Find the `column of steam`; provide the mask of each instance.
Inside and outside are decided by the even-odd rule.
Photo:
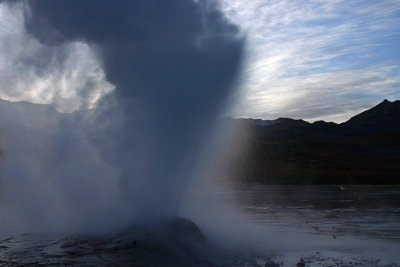
[[[123,130],[112,137],[118,139],[118,146],[112,148],[117,155],[117,163],[121,171],[120,183],[124,199],[136,221],[158,220],[175,214],[178,202],[184,188],[185,180],[190,177],[192,166],[210,128],[230,92],[239,67],[242,54],[243,40],[238,34],[237,27],[228,22],[214,1],[174,0],[133,0],[82,0],[78,1],[64,0],[27,0],[26,27],[29,33],[46,45],[58,45],[65,42],[79,41],[88,43],[95,50],[103,66],[107,78],[116,88],[115,93],[124,112]]]

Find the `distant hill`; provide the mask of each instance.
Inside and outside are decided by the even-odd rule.
[[[334,183],[353,184],[400,184],[400,100],[392,102],[385,100],[376,106],[353,117],[349,120],[340,124],[322,121],[311,123],[301,120],[282,118],[264,123],[260,120],[241,120],[241,123],[246,122],[246,129],[250,133],[250,137],[239,142],[245,142],[248,149],[247,154],[237,156],[230,165],[229,174],[242,182],[277,183],[312,184],[330,184]]]
[[[385,100],[376,106],[353,117],[349,120],[341,124],[348,132],[355,133],[371,133],[389,131],[400,131],[400,100],[392,102]]]
[[[312,123],[306,121],[287,118],[281,118],[274,120],[246,119],[226,119],[231,123],[238,125],[243,132],[233,139],[232,146],[245,147],[244,152],[232,155],[230,163],[226,169],[228,176],[240,182],[295,184],[400,184],[400,100],[392,102],[385,100],[376,106],[353,117],[344,123],[338,124],[331,122],[319,121]],[[68,141],[78,144],[89,138],[96,142],[103,142],[100,129],[109,127],[95,115],[96,110],[81,111],[68,114],[59,113],[50,106],[21,102],[14,103],[0,99],[0,163],[14,152],[23,154],[27,151],[41,151],[39,159],[45,156],[52,157],[61,154],[56,151],[47,151],[56,138],[60,144],[66,144],[61,153],[75,153],[73,146],[69,146]],[[61,137],[59,129],[63,129]]]

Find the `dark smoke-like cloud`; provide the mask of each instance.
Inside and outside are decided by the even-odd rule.
[[[97,117],[97,122],[104,126],[99,130],[93,130],[89,141],[94,143],[105,160],[118,168],[119,174],[118,180],[125,209],[133,221],[147,222],[176,215],[181,197],[207,135],[232,89],[242,56],[243,40],[236,26],[230,23],[219,9],[216,1],[196,0],[82,0],[78,1],[64,0],[30,0],[26,2],[25,27],[30,34],[49,47],[59,46],[66,43],[78,41],[86,43],[94,50],[104,70],[107,80],[115,86],[115,97],[123,113],[122,120],[118,112],[106,110]],[[57,140],[61,149],[74,143],[63,144],[65,139]],[[93,188],[97,184],[93,176]],[[68,162],[69,158],[63,157],[63,161]]]

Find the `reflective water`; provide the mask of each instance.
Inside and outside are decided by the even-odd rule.
[[[400,266],[400,186],[342,186],[338,185],[318,186],[258,185],[241,185],[232,190],[227,190],[211,193],[218,199],[235,199],[240,213],[269,233],[278,233],[279,238],[297,242],[295,250],[274,251],[275,246],[262,248],[265,253],[232,255],[222,261],[209,255],[216,253],[198,237],[202,235],[194,224],[186,220],[179,220],[173,222],[166,238],[157,240],[158,234],[151,233],[147,228],[135,227],[130,231],[107,237],[59,236],[29,234],[14,236],[5,236],[0,239],[0,266],[69,266],[73,265],[84,266],[305,266],[343,266]],[[195,251],[194,246],[201,249]]]
[[[242,185],[240,190],[232,191],[243,212],[254,221],[268,229],[277,229],[290,232],[299,232],[320,235],[330,235],[334,237],[375,238],[396,240],[400,242],[400,186],[349,185],[330,185],[326,186],[314,185],[308,186],[286,185]]]
[[[235,197],[242,213],[267,231],[285,234],[301,234],[296,238],[311,246],[295,251],[288,251],[276,256],[274,260],[284,266],[295,266],[302,258],[308,266],[400,266],[400,186],[352,185],[311,185],[306,186],[290,185],[242,185],[230,193]]]

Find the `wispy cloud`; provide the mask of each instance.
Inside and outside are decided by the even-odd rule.
[[[339,121],[343,121],[363,109],[370,107],[385,98],[392,99],[400,98],[400,29],[400,1],[347,1],[335,0],[327,1],[255,0],[251,1],[237,0],[223,0],[223,6],[229,16],[241,26],[248,36],[247,58],[239,92],[234,98],[237,103],[231,113],[238,117],[253,117],[269,119],[280,117],[294,117],[315,120],[321,119]]]
[[[113,89],[112,85],[107,82],[103,70],[87,44],[76,42],[63,45],[50,47],[43,45],[25,31],[23,14],[20,4],[13,6],[0,3],[0,98],[12,101],[27,101],[44,104],[51,104],[60,111],[69,112],[79,109],[92,108],[101,97]]]

